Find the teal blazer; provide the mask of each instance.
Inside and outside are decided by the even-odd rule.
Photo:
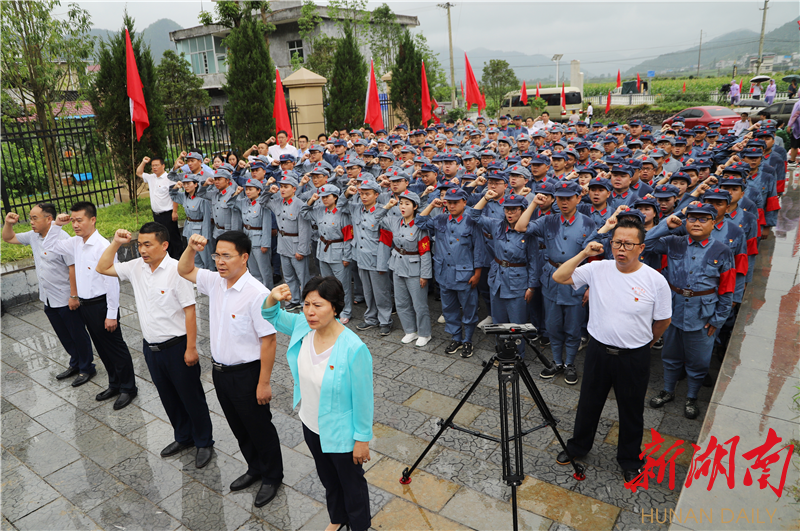
[[[334,344],[322,382],[318,421],[322,450],[326,453],[345,453],[353,451],[355,441],[369,442],[373,436],[372,430],[374,407],[372,358],[368,348],[354,332],[346,327]],[[302,400],[298,376],[298,359],[303,339],[311,330],[303,314],[288,313],[277,304],[267,309],[262,308],[262,316],[280,332],[291,337],[286,356],[294,380],[293,408]]]

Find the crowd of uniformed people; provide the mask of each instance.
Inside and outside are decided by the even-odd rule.
[[[7,215],[3,240],[34,246],[41,297],[56,332],[72,358],[61,379],[76,375],[80,386],[94,376],[89,335],[109,374],[109,386],[98,401],[120,395],[114,408],[125,407],[136,395],[131,359],[118,326],[119,277],[133,282],[143,333],[146,359],[177,436],[163,456],[197,445],[197,466],[206,466],[213,441],[205,402],[196,367],[196,324],[171,321],[157,297],[175,296],[180,309],[195,308],[191,281],[210,298],[210,323],[215,382],[223,409],[248,463],[248,472],[230,487],[243,488],[259,478],[264,482],[256,504],[269,502],[282,477],[279,444],[268,411],[241,403],[241,392],[256,392],[259,405],[268,405],[275,328],[295,337],[291,313],[303,309],[309,322],[308,284],[335,278],[342,294],[331,287],[312,289],[335,308],[327,323],[349,324],[355,303],[366,306],[356,332],[376,328],[382,337],[391,334],[396,314],[404,333],[402,343],[424,347],[431,339],[431,319],[439,319],[451,339],[444,353],[472,357],[475,327],[493,323],[533,323],[537,330],[526,339],[531,345],[550,347],[554,363],[540,371],[541,378],[563,377],[568,385],[579,382],[576,354],[588,343],[589,292],[553,280],[554,271],[596,241],[604,250],[588,260],[611,260],[619,242],[608,239],[618,221],[628,218],[647,233],[640,260],[666,277],[672,292],[672,322],[654,348],[661,349],[665,386],[648,404],[656,409],[675,399],[677,381],[687,378],[686,418],[698,417],[697,391],[709,382],[708,370],[714,349],[723,353],[766,229],[775,225],[788,160],[774,121],[765,119],[736,136],[720,131],[720,124],[686,128],[678,118],[671,126],[653,128],[634,119],[626,123],[555,123],[546,115],[525,125],[520,117],[467,120],[411,130],[401,124],[392,131],[341,130],[310,143],[302,136],[295,147],[284,131],[242,154],[224,153],[207,158],[197,151],[181,153],[169,171],[163,158],[144,158],[136,172],[148,182],[156,224],[147,224],[138,235],[142,265],[118,264],[113,255],[131,236],[119,231],[111,245],[93,229],[97,211],[90,203],[76,203],[71,216],[57,214],[51,205],[38,205],[30,212],[34,233],[13,234],[18,215]],[[368,527],[368,513],[357,518],[359,499],[331,497],[331,478],[341,463],[330,462],[327,487],[332,521],[349,515]],[[350,449],[353,463],[360,467],[370,456],[357,442],[370,440],[371,406],[362,420],[350,419]],[[321,404],[316,443],[319,455],[337,445],[324,435]],[[190,243],[185,251],[175,222],[179,203],[187,214],[181,235]],[[176,366],[163,365],[155,354],[173,349],[179,354]],[[169,271],[154,281],[159,269],[144,266],[159,255]],[[67,319],[78,305],[88,333]],[[356,477],[341,487],[367,497]],[[267,456],[255,441],[270,441],[279,454]],[[441,300],[441,315],[430,314],[429,299]],[[72,239],[58,227],[68,222],[77,230]],[[318,359],[306,366],[301,349],[299,370],[313,371]],[[262,428],[252,429],[252,415],[263,415]],[[302,379],[295,389],[295,405],[302,390]]]

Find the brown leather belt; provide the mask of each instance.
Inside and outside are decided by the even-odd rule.
[[[248,230],[262,230],[262,227],[256,227],[245,224],[243,224],[243,227]]]
[[[549,264],[556,268],[558,268],[564,263],[558,263],[551,261],[553,260],[548,259]]]
[[[716,288],[709,289],[700,291],[694,291],[690,289],[682,289],[675,286],[668,282],[670,289],[676,293],[684,297],[693,297],[712,294],[717,292]]]
[[[220,225],[215,223],[216,228],[221,230],[225,230],[225,226],[224,225]]]
[[[279,229],[278,232],[281,236],[288,237],[297,237],[298,235],[298,233],[287,233],[282,230]]]
[[[190,218],[187,216],[186,220],[190,222],[201,222],[204,220],[202,219],[194,219]]]
[[[409,251],[396,247],[398,246],[392,245],[392,248],[400,254],[403,255],[413,255],[417,256],[419,255],[419,251]]]
[[[524,263],[513,263],[503,260],[501,260],[495,257],[494,259],[496,263],[503,267],[524,267],[528,265]]]
[[[318,225],[314,224],[312,224],[311,227],[314,230],[318,230]]]
[[[493,240],[493,237],[491,233],[483,232],[483,234],[487,239],[492,240]]]
[[[345,240],[342,238],[330,240],[328,240],[320,236],[319,239],[321,242],[325,244],[323,251],[326,252],[331,244],[336,243],[343,243]]]

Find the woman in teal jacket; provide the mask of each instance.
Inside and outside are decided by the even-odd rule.
[[[292,294],[286,284],[275,287],[263,303],[262,316],[280,332],[290,336],[287,358],[294,381],[293,408],[301,401],[299,416],[302,422],[305,441],[314,458],[318,474],[326,490],[327,506],[331,523],[326,530],[337,530],[347,525],[355,531],[368,530],[371,525],[368,488],[362,465],[370,459],[368,444],[373,435],[372,428],[374,407],[372,357],[367,347],[355,333],[342,325],[337,318],[344,307],[344,288],[334,276],[312,278],[302,291],[303,316],[282,310],[279,303],[292,301]]]

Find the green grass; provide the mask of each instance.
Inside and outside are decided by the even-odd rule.
[[[98,209],[98,214],[96,227],[100,234],[110,240],[113,236],[117,229],[125,229],[135,232],[146,222],[152,221],[152,215],[149,198],[140,198],[138,221],[129,203],[119,203]],[[30,246],[15,245],[0,242],[0,263],[6,263],[31,257],[32,253]],[[21,222],[14,226],[15,232],[25,232],[31,230],[29,224]],[[67,224],[64,228],[70,235],[74,235],[71,225]],[[179,206],[179,219],[185,219],[183,208]]]
[[[682,93],[684,82],[686,86],[686,94],[700,94],[718,91],[722,85],[730,82],[732,78],[727,76],[708,78],[691,79],[685,78],[655,78],[649,79],[644,77],[645,73],[641,73],[642,81],[650,81],[650,94],[665,95]],[[616,86],[616,80],[610,82],[600,83],[585,83],[584,88],[584,96],[606,95],[609,90],[614,90]],[[788,72],[777,72],[772,74],[776,82],[778,92],[786,92],[790,84],[781,80]],[[754,75],[746,74],[737,74],[737,81],[744,79],[744,87],[742,96],[745,97],[750,88],[749,80]],[[762,84],[762,95],[766,88],[767,84]],[[628,81],[628,78],[623,78],[623,81]]]

